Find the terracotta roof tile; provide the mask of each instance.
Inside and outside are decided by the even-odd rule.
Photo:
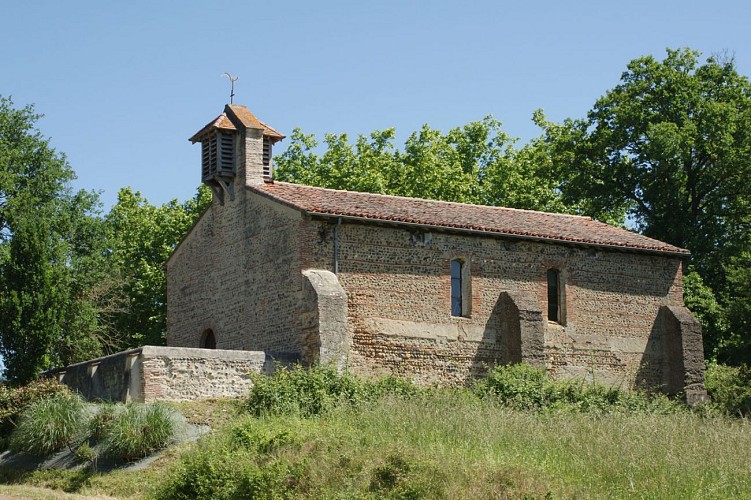
[[[246,106],[230,104],[225,106],[225,112],[229,111],[233,113],[238,120],[247,128],[258,129],[264,129],[260,122],[250,111]]]
[[[223,113],[210,122],[192,136],[189,140],[194,143],[202,140],[204,135],[210,130],[218,128],[228,130],[236,130],[236,128],[229,118],[227,117],[226,113]]]
[[[274,143],[280,141],[286,137],[272,127],[257,119],[249,110],[246,106],[236,105],[226,105],[223,113],[213,120],[192,136],[189,140],[194,143],[202,140],[204,135],[210,130],[218,128],[228,130],[238,130],[230,117],[228,116],[228,112],[234,115],[235,119],[239,121],[241,125],[247,128],[258,129],[263,130],[263,135],[271,138]]]
[[[327,189],[280,182],[274,182],[261,185],[246,186],[251,190],[301,211],[309,215],[349,217],[368,220],[422,225],[440,228],[496,233],[517,237],[580,244],[590,246],[601,246],[655,252],[688,255],[688,251],[639,234],[596,221],[588,217],[430,200]]]

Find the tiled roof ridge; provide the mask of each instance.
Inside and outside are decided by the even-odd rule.
[[[270,135],[275,135],[279,137],[283,138],[287,137],[280,132],[266,123],[260,120],[258,120],[260,124],[264,127],[264,130],[271,133]]]
[[[496,234],[537,240],[625,250],[643,251],[684,256],[691,253],[685,249],[583,216],[452,202],[325,188],[282,182],[270,182],[260,185],[246,185],[247,189],[274,201],[299,211],[305,215],[352,218],[375,222],[379,221],[427,227]]]
[[[273,142],[277,142],[287,137],[269,125],[255,117],[245,105],[228,104],[223,112],[204,126],[189,139],[192,142],[198,142],[210,129],[214,128],[228,130],[237,130],[237,127],[227,113],[227,108],[231,111],[244,127],[252,128],[262,130],[264,135],[271,137]]]
[[[321,190],[335,193],[339,192],[352,193],[358,195],[386,198],[397,200],[409,200],[449,205],[454,206],[481,207],[489,209],[494,209],[502,211],[514,211],[555,216],[584,219],[597,222],[588,216],[551,212],[544,211],[487,205],[431,199],[369,192],[361,191],[353,191],[341,189],[337,189],[291,183],[282,181],[273,181],[273,184],[288,185],[297,187],[300,186],[309,189]]]

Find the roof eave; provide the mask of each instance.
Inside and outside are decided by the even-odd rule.
[[[349,220],[363,223],[422,228],[437,231],[465,234],[478,234],[492,237],[561,244],[562,245],[604,249],[623,252],[632,252],[681,258],[686,258],[690,256],[690,252],[684,249],[672,250],[589,242],[527,235],[507,232],[482,230],[478,229],[410,222],[323,212],[306,209],[281,197],[262,189],[258,189],[253,186],[246,185],[247,189],[283,205],[296,209],[305,217]]]
[[[293,204],[287,204],[298,209],[306,216],[314,218],[320,218],[337,219],[376,224],[413,227],[437,231],[470,234],[476,234],[499,238],[507,238],[520,240],[560,244],[562,245],[604,249],[625,252],[633,252],[682,258],[688,258],[690,254],[689,250],[675,251],[631,246],[589,242],[527,235],[507,232],[482,230],[478,229],[408,222],[396,220],[389,220],[374,218],[318,212],[303,209]]]

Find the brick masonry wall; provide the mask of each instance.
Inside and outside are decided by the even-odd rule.
[[[547,268],[560,268],[566,309],[564,325],[544,320],[544,350],[547,369],[556,376],[585,376],[606,383],[629,387],[636,383],[659,384],[661,377],[662,341],[657,317],[661,305],[682,305],[681,266],[677,258],[550,244],[435,232],[425,233],[400,228],[344,223],[336,229],[339,240],[339,278],[348,295],[351,339],[350,367],[360,373],[396,372],[426,383],[461,384],[484,371],[485,365],[504,361],[499,336],[502,314],[499,299],[503,291],[520,292],[535,299],[547,316]],[[332,269],[334,227],[327,221],[312,221],[303,232],[303,268]],[[450,316],[450,259],[463,258],[470,264],[472,312],[468,319]]]

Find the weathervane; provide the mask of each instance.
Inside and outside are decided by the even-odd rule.
[[[236,76],[235,77],[231,76],[228,72],[224,72],[223,76],[225,76],[229,79],[231,83],[231,87],[230,104],[233,104],[234,90],[234,83],[240,78]]]

